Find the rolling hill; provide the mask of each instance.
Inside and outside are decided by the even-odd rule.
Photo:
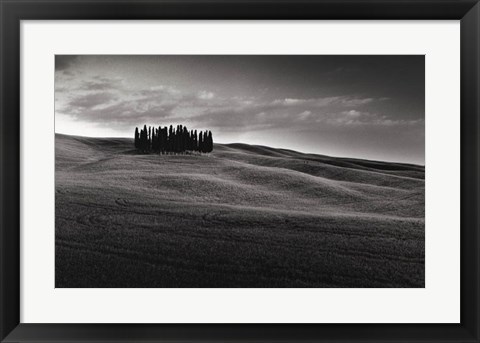
[[[424,217],[424,166],[330,157],[268,147],[243,144],[216,144],[210,155],[144,155],[135,153],[132,139],[90,138],[56,134],[56,200],[56,240],[55,285],[60,287],[424,287],[425,222]]]

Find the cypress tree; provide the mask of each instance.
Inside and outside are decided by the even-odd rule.
[[[180,152],[180,145],[181,141],[180,136],[180,125],[177,125],[175,137],[175,151],[176,153]]]
[[[151,151],[154,151],[154,145],[155,137],[154,128],[152,128],[151,133],[151,137],[150,142],[151,146],[150,147]]]
[[[168,146],[167,150],[168,152],[172,152],[173,150],[173,141],[174,137],[173,132],[173,127],[174,126],[170,125],[168,139]]]
[[[183,130],[182,125],[178,125],[177,128],[177,151],[178,153],[182,152],[182,136]]]
[[[147,150],[150,151],[151,147],[151,128],[149,125],[148,130],[148,135]]]
[[[137,150],[139,147],[139,136],[138,127],[136,127],[135,132],[134,141],[134,145]]]
[[[141,150],[142,146],[141,143],[142,145],[142,140],[143,130],[140,130],[138,140],[138,150]]]
[[[159,126],[158,131],[158,149],[159,153],[161,153],[164,145],[163,146],[162,134],[162,130],[161,126]]]
[[[182,138],[183,138],[183,152],[185,152],[186,150],[190,150],[188,149],[189,135],[188,130],[186,126],[184,126]]]
[[[203,152],[203,133],[201,130],[199,136],[199,141],[198,150],[201,152]]]
[[[208,138],[208,131],[205,131],[204,134],[204,141],[203,152],[207,153],[208,151],[208,143],[209,145]]]
[[[143,133],[142,142],[142,148],[143,152],[146,152],[148,143],[148,133],[146,125],[144,125]]]
[[[194,150],[194,145],[193,130],[190,132],[189,141],[189,150],[192,151]]]
[[[203,151],[204,153],[208,152],[208,135],[207,131],[204,131],[204,136]]]
[[[152,129],[152,151],[155,152],[157,151],[157,130],[154,126]]]
[[[162,128],[162,153],[166,153],[165,152],[167,149],[167,144],[168,132],[168,128],[166,127],[164,128]]]
[[[212,152],[213,150],[213,143],[212,132],[210,131],[208,131],[208,138],[207,142],[208,140],[207,152]]]
[[[194,131],[193,140],[194,140],[193,145],[193,149],[194,151],[198,151],[198,141],[197,130]]]
[[[178,150],[178,124],[177,127],[173,129],[175,130],[174,131],[173,152],[176,154]]]
[[[148,139],[148,132],[145,126],[142,140],[142,148],[144,152],[146,152]]]
[[[158,150],[161,155],[164,145],[163,138],[162,134],[163,134],[162,128],[163,127],[159,126],[158,131]]]

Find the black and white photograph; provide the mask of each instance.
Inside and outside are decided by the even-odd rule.
[[[55,288],[425,288],[425,55],[55,55]]]

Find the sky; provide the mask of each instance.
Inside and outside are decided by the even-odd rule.
[[[133,137],[135,127],[152,126],[186,125],[189,129],[212,130],[214,142],[255,144],[333,156],[425,164],[425,63],[423,55],[165,55],[57,55],[55,59],[55,131],[59,133],[95,137]]]

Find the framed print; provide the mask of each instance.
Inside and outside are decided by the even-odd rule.
[[[1,342],[46,341],[427,341],[478,342],[478,122],[479,4],[475,1],[357,1],[351,2],[305,1],[230,2],[98,1],[5,1],[1,2],[2,39],[1,180]]]

